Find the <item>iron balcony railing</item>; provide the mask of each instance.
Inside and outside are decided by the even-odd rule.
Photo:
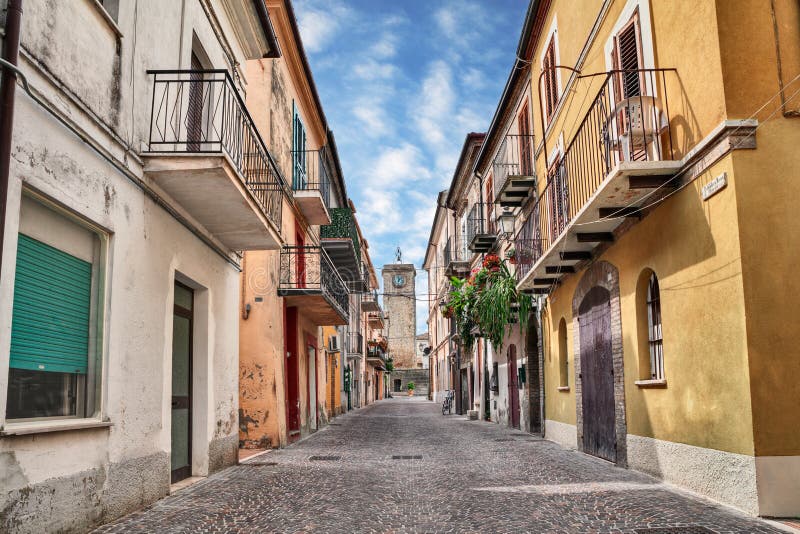
[[[336,239],[343,238],[352,239],[356,257],[361,259],[359,238],[353,211],[349,208],[330,208],[331,224],[327,225],[321,226],[319,235],[323,238],[332,238]]]
[[[348,332],[347,343],[347,352],[350,354],[363,354],[364,345],[363,336],[360,332]]]
[[[550,248],[617,165],[626,162],[668,161],[674,159],[673,141],[670,123],[668,95],[670,91],[668,84],[676,69],[644,69],[640,70],[617,70],[605,73],[599,90],[562,156],[549,163],[546,187],[541,191],[517,237],[516,251],[535,261]],[[626,92],[628,96],[620,98]]]
[[[469,255],[464,236],[449,236],[446,242],[443,254],[444,265],[446,266],[454,262],[458,262],[469,261]]]
[[[349,305],[349,294],[342,279],[323,248],[315,245],[286,245],[281,249],[280,262],[280,274],[279,293],[285,295],[294,293],[307,294],[321,293],[331,305],[344,317],[348,317]]]
[[[330,207],[330,174],[323,150],[310,150],[308,151],[292,151],[292,161],[293,165],[292,178],[292,187],[294,191],[319,191],[326,207]]]
[[[491,203],[475,203],[472,207],[467,217],[466,232],[467,243],[471,243],[477,235],[494,235],[496,232],[494,219],[495,205]]]
[[[360,274],[357,280],[351,281],[346,282],[348,289],[351,293],[367,293],[369,290],[369,272],[366,264],[362,262],[360,269]]]
[[[245,185],[269,220],[280,230],[281,226],[282,199],[286,185],[279,170],[256,128],[243,100],[226,70],[148,70],[154,81],[152,97],[148,151],[174,153],[224,153],[229,157]]]
[[[367,351],[368,349],[367,356],[369,358],[379,358],[385,365],[386,361],[386,353],[384,349],[379,345],[369,345]]]
[[[493,161],[494,175],[494,189],[495,197],[499,194],[510,177],[534,177],[534,135],[516,134],[510,134],[505,136]]]

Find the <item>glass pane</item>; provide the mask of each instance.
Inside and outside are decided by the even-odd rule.
[[[172,396],[189,396],[190,374],[190,358],[191,336],[190,319],[178,316],[173,316],[173,323],[172,364]]]
[[[180,285],[175,284],[175,295],[174,300],[174,304],[188,310],[193,310],[193,291]]]
[[[79,380],[79,375],[75,374],[48,372],[11,368],[9,372],[9,380],[7,401],[7,419],[21,419],[41,417],[74,416],[85,416],[77,413],[78,401],[78,395],[84,396],[83,380]]]
[[[189,465],[189,408],[172,409],[171,438],[172,443],[171,450],[171,468],[172,470]]]

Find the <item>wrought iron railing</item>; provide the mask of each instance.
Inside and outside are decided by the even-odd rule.
[[[539,195],[517,237],[516,253],[524,255],[525,260],[518,265],[518,273],[525,273],[556,241],[617,165],[626,162],[666,161],[674,159],[673,139],[670,124],[668,95],[670,91],[668,83],[676,69],[644,69],[640,70],[617,70],[604,74],[603,81],[588,110],[562,155],[555,162],[550,160],[546,185]],[[622,98],[617,97],[623,85],[638,87],[639,94]],[[639,85],[631,83],[631,77],[638,77]]]
[[[373,303],[379,305],[378,294],[377,290],[373,290],[371,291],[367,291],[362,297],[362,307],[365,302]]]
[[[293,166],[292,177],[292,187],[294,191],[319,191],[326,207],[330,207],[330,174],[323,150],[311,150],[307,151],[292,151],[292,162]]]
[[[495,206],[490,203],[475,203],[471,209],[467,217],[466,224],[466,233],[467,243],[471,243],[476,235],[489,234],[495,234],[494,214]]]
[[[496,197],[500,192],[510,176],[525,177],[534,177],[534,139],[533,135],[510,134],[505,136],[494,159],[493,165],[494,171],[494,188]]]
[[[364,347],[363,336],[360,332],[348,332],[347,343],[347,352],[350,354],[363,354]]]
[[[443,261],[445,266],[449,265],[453,262],[458,262],[469,261],[469,255],[464,238],[464,236],[450,236],[446,241],[445,247],[443,253]]]
[[[330,211],[332,221],[330,225],[321,226],[320,231],[321,238],[346,238],[352,240],[356,257],[360,259],[360,244],[354,216],[351,208],[332,208]]]
[[[280,230],[281,226],[282,199],[286,188],[285,181],[256,128],[243,100],[226,70],[149,70],[148,74],[153,76],[154,83],[152,96],[148,152],[186,153],[225,153],[230,159],[244,183],[269,220]]]
[[[384,349],[379,345],[369,345],[367,349],[367,356],[371,358],[378,358],[384,362],[382,363],[386,363],[386,353]]]
[[[313,293],[320,292],[337,310],[342,316],[347,317],[349,308],[349,294],[342,279],[323,248],[315,245],[287,245],[282,248],[280,258],[280,272],[279,293],[288,294],[292,292]]]

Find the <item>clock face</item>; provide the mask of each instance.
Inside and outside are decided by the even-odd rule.
[[[394,285],[398,287],[404,286],[405,282],[405,277],[399,274],[394,276],[393,281]]]

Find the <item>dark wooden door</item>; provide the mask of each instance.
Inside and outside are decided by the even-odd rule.
[[[193,289],[175,281],[174,296],[172,355],[171,426],[171,482],[175,483],[191,476],[192,472],[191,438],[192,430],[192,383]]]
[[[288,307],[285,313],[285,338],[286,366],[286,417],[288,437],[289,441],[299,438],[300,432],[300,405],[299,382],[299,360],[301,355],[298,349],[297,322],[297,307]]]
[[[595,287],[585,297],[579,308],[580,363],[581,369],[583,422],[583,440],[584,452],[612,461],[616,459],[614,384],[610,316],[610,294],[605,288]]]
[[[520,428],[520,407],[516,350],[516,346],[512,344],[509,346],[507,354],[508,360],[508,380],[509,418],[510,426],[516,428]]]
[[[189,88],[188,103],[186,113],[187,151],[192,152],[201,150],[201,142],[204,138],[202,129],[204,105],[204,89],[203,76],[202,72],[203,68],[201,61],[195,53],[191,54],[191,68]]]

